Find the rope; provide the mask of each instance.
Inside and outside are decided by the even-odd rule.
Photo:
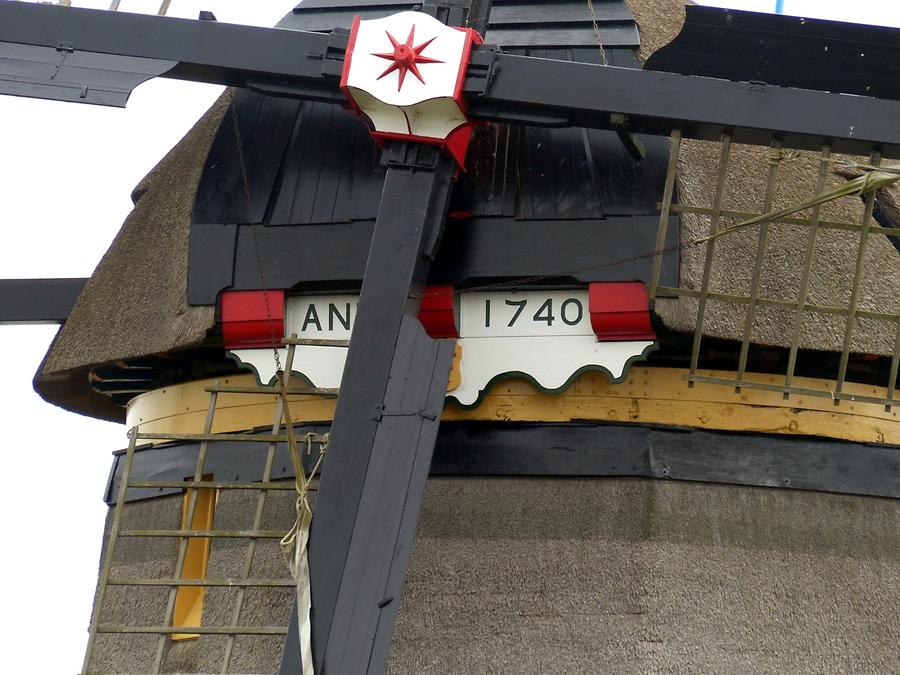
[[[782,211],[761,215],[721,230],[716,234],[715,238],[732,233],[736,230],[766,221],[776,221],[781,218],[814,206],[814,202],[822,203],[846,196],[854,196],[885,187],[900,180],[900,165],[879,167],[843,159],[831,159],[830,163],[860,170],[868,173],[843,186],[818,196],[811,201]],[[629,263],[673,252],[685,251],[701,246],[713,237],[705,236],[691,241],[601,263],[569,270],[566,275],[548,274],[516,278],[508,281],[491,283],[478,286],[466,287],[466,291],[485,291],[544,281],[557,278]],[[779,155],[771,151],[769,161],[796,160],[800,155],[796,150],[781,150]],[[876,172],[881,175],[872,176]]]
[[[851,167],[863,170],[864,174],[841,185],[821,193],[811,199],[784,209],[767,213],[741,222],[728,228],[698,239],[694,243],[701,244],[745,228],[752,225],[770,222],[810,208],[848,196],[857,196],[870,193],[900,181],[900,165],[884,167],[883,169],[869,165],[853,163],[848,163]]]
[[[274,324],[262,258],[258,240],[256,236],[255,228],[251,228],[251,236],[259,280],[262,288],[270,336],[271,346],[273,353],[276,373],[283,370],[274,330]],[[238,156],[243,191],[246,204],[247,213],[249,217],[252,201],[250,191],[248,173],[243,148],[236,108],[232,102],[229,107],[235,132],[235,139]]]
[[[679,245],[674,245],[638,254],[580,268],[571,269],[565,274],[551,274],[535,275],[527,277],[520,277],[503,282],[497,282],[476,286],[466,286],[465,290],[469,292],[494,290],[507,287],[513,287],[523,284],[534,283],[590,271],[616,266],[672,252],[688,250],[701,245],[702,241],[696,240]],[[413,296],[409,297],[425,297],[425,295]]]
[[[295,523],[280,543],[286,561],[297,586],[297,601],[298,625],[303,675],[314,675],[311,647],[311,592],[308,557],[308,547],[310,528],[313,512],[308,500],[309,487],[319,470],[326,454],[329,438],[327,433],[320,438],[315,433],[306,433],[305,440],[307,457],[311,454],[313,444],[321,443],[319,456],[308,477],[304,475],[302,460],[295,439],[289,434],[289,446],[295,468],[295,482],[297,493]]]
[[[609,65],[608,62],[606,53],[603,45],[600,31],[595,11],[592,0],[586,0],[591,16],[593,28],[600,51],[603,65]]]

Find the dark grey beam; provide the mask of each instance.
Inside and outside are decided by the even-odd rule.
[[[66,320],[87,280],[83,278],[59,278],[57,279],[0,279],[0,324],[60,324]]]
[[[768,146],[773,137],[780,138],[787,147],[819,151],[826,141],[831,143],[833,152],[863,154],[880,147],[885,156],[900,158],[900,101],[773,86],[762,83],[737,82],[677,74],[493,53],[487,45],[475,49],[466,84],[469,115],[475,118],[561,126],[571,126],[612,129],[611,115],[623,114],[630,130],[636,133],[667,134],[680,127],[684,137],[718,141],[725,130],[732,132],[734,142]]]
[[[457,167],[456,161],[434,145],[388,141],[381,159],[387,170],[360,294],[360,302],[343,373],[327,458],[323,466],[309,540],[312,656],[319,675],[384,672],[441,416],[456,341],[431,339],[418,319],[422,294],[442,237]],[[424,3],[422,10],[448,25],[483,27],[489,19],[491,0],[456,3]]]
[[[383,671],[439,422],[454,348],[453,341],[436,341],[427,336],[416,318],[428,272],[442,232],[456,163],[433,146],[392,143],[386,149],[388,168],[360,296],[360,304],[342,380],[328,456],[323,468],[311,530],[309,555],[313,613],[312,618],[313,653],[317,673],[358,673]]]
[[[144,80],[157,76],[241,87],[290,86],[293,95],[319,100],[344,101],[336,83],[341,71],[345,36],[252,27],[229,24],[27,3],[0,1],[0,93],[117,106],[124,106],[130,91]],[[336,65],[331,69],[328,56],[331,44],[338,46]]]
[[[817,150],[828,141],[834,152],[864,154],[879,148],[885,157],[900,157],[900,101],[676,74],[502,54],[487,46],[475,48],[465,87],[469,111],[474,118],[545,125],[611,128],[610,114],[624,115],[628,128],[637,133],[666,134],[679,127],[685,137],[717,141],[724,130],[732,132],[734,142],[767,145],[776,136],[788,147]],[[347,35],[261,28],[13,2],[0,2],[0,93],[123,106],[131,87],[155,75],[252,88],[275,95],[338,102],[344,101],[337,87]]]

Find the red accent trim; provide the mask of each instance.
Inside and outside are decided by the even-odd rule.
[[[427,334],[434,338],[459,338],[459,333],[455,317],[455,294],[453,285],[437,285],[426,287],[423,294],[419,317]]]
[[[341,79],[339,86],[345,97],[347,103],[352,111],[365,120],[368,120],[359,106],[351,94],[347,84],[351,64],[357,38],[360,20],[358,14],[354,19],[347,47],[345,51],[345,56]]]
[[[352,100],[347,91],[347,83],[359,27],[360,19],[357,14],[354,18],[345,54],[344,64],[340,83],[340,87],[347,97]]]
[[[589,284],[589,309],[592,328],[599,341],[655,340],[656,336],[650,320],[649,302],[644,282],[608,282]]]
[[[483,38],[476,30],[469,28],[456,28],[468,34],[465,42],[461,59],[460,66],[454,91],[454,98],[457,103],[464,114],[468,113],[467,112],[466,102],[463,96],[462,91],[468,67],[471,57],[472,48],[474,44],[483,44]]]
[[[459,168],[462,172],[466,172],[465,162],[473,131],[472,125],[467,123],[453,130],[447,137],[444,144],[445,149],[457,161]]]
[[[440,146],[457,161],[461,170],[465,171],[465,159],[473,130],[471,124],[463,123],[452,131],[446,138],[439,138],[373,130],[370,131],[371,136],[380,144],[389,139],[407,141]]]
[[[220,318],[225,349],[272,347],[273,337],[276,345],[280,344],[284,336],[284,326],[285,306],[283,290],[263,290],[259,291],[224,291],[220,297]]]

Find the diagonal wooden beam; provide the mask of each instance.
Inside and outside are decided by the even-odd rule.
[[[338,401],[329,451],[317,497],[310,541],[313,652],[318,673],[358,673],[383,671],[440,417],[454,349],[453,342],[430,339],[416,318],[427,274],[442,231],[456,167],[453,160],[434,147],[397,142],[385,149],[388,169]]]

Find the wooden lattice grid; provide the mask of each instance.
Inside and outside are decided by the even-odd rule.
[[[721,231],[723,219],[746,220],[770,211],[783,159],[781,142],[774,138],[770,146],[768,175],[759,213],[750,213],[726,208],[723,198],[732,150],[732,136],[726,132],[721,137],[714,195],[709,205],[676,203],[676,176],[682,149],[682,134],[677,130],[671,134],[671,151],[664,191],[649,291],[651,300],[663,296],[689,297],[697,299],[697,314],[693,332],[689,372],[684,378],[691,387],[695,381],[745,388],[750,388],[781,392],[786,400],[793,394],[831,398],[837,406],[843,401],[856,401],[883,405],[889,410],[900,403],[896,396],[896,384],[900,359],[900,314],[866,310],[859,307],[864,267],[871,234],[875,231],[878,236],[899,236],[900,228],[872,226],[876,195],[874,190],[865,194],[862,222],[856,223],[829,221],[823,218],[821,206],[812,207],[808,217],[782,217],[755,225],[756,247],[753,253],[753,269],[747,293],[721,292],[710,287],[718,237],[703,242],[703,272],[699,288],[664,286],[659,283],[669,218],[674,214],[695,214],[709,219],[709,236]],[[858,234],[852,285],[846,307],[810,303],[809,294],[817,241],[820,233],[827,230],[837,230]],[[811,313],[843,317],[844,321],[839,364],[832,384],[816,389],[793,386],[804,319]],[[870,396],[845,392],[854,334],[861,319],[891,324],[896,335],[889,368],[885,374],[885,396]],[[740,306],[745,308],[737,371],[734,377],[709,376],[698,373],[708,305],[710,301],[727,303],[736,312]],[[753,326],[759,308],[787,309],[792,315],[791,325],[785,328],[790,337],[787,364],[781,384],[746,379],[749,350],[754,343]],[[760,277],[767,255],[767,241],[773,227],[806,227],[802,272],[794,300],[765,297],[760,292]],[[821,193],[834,162],[830,146],[824,143],[819,154],[815,193]],[[869,156],[869,166],[877,167],[882,159],[876,150]],[[691,247],[695,242],[685,242],[681,247]]]

